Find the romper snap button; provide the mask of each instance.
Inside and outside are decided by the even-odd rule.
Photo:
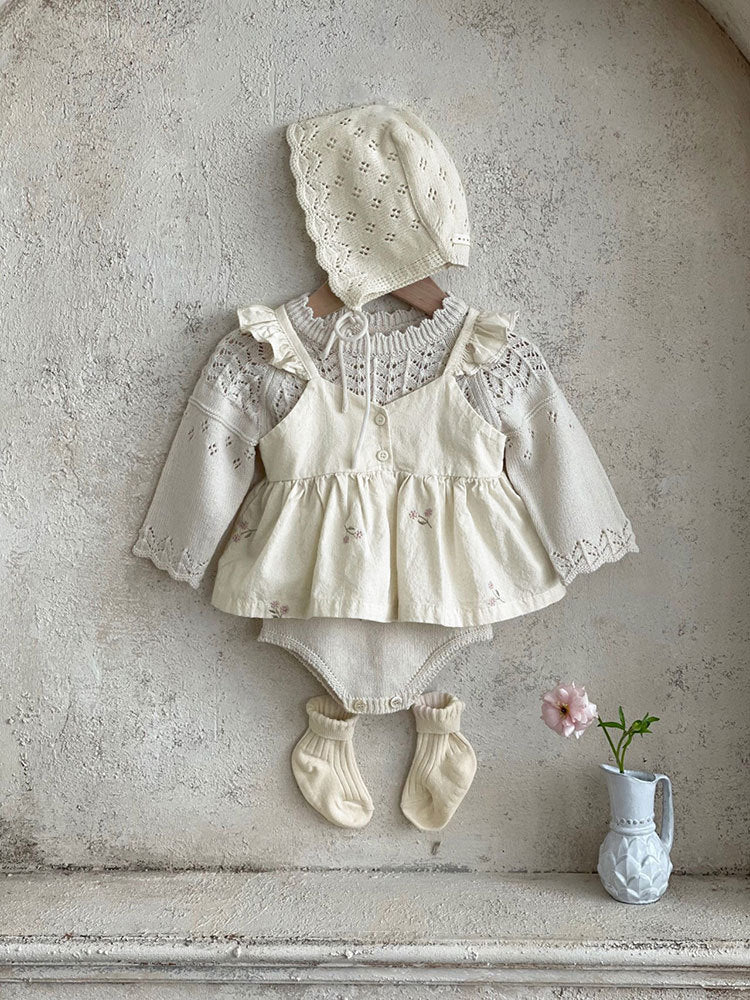
[[[383,462],[387,460],[389,456],[387,450],[382,449],[377,452],[376,456],[379,461]]]
[[[392,708],[396,709],[401,707],[403,703],[403,700],[401,696],[396,695],[396,696],[391,697],[389,703]]]
[[[360,699],[356,699],[352,704],[352,707],[355,713],[361,713],[366,709],[366,704],[364,700]]]
[[[376,424],[381,426],[385,424],[386,418],[383,413],[377,413],[374,419]]]

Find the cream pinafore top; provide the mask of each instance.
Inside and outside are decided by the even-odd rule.
[[[266,618],[360,618],[383,622],[408,621],[456,626],[489,624],[542,608],[566,592],[543,547],[524,504],[502,468],[506,436],[479,415],[465,397],[454,376],[471,372],[502,345],[512,319],[469,310],[440,377],[382,406],[322,378],[283,309],[252,306],[240,312],[241,328],[272,347],[273,365],[307,382],[296,406],[257,443],[266,474],[244,500],[219,563],[211,602],[219,609],[239,615]]]

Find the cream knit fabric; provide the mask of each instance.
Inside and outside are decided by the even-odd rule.
[[[493,639],[492,625],[461,628],[414,622],[379,622],[362,618],[317,617],[304,620],[282,616],[263,619],[259,640],[286,649],[308,669],[347,711],[358,714],[385,714],[408,709],[432,683],[438,673],[471,645]]]
[[[450,264],[467,265],[469,257],[469,226],[466,199],[457,170],[444,146],[432,130],[411,112],[384,105],[372,105],[321,116],[290,125],[287,132],[298,199],[304,211],[308,233],[315,244],[318,262],[327,273],[331,288],[347,307],[356,308],[370,300],[425,277]]]
[[[373,805],[357,765],[352,744],[352,738],[357,716],[346,711],[331,696],[323,695],[311,699],[307,702],[308,728],[294,749],[292,756],[292,769],[297,784],[308,803],[334,825],[351,828],[358,828],[368,824],[373,812]]]
[[[426,692],[413,705],[417,734],[415,755],[402,792],[401,807],[405,815],[414,825],[423,830],[439,830],[447,825],[472,784],[477,765],[474,751],[467,739],[459,732],[463,703],[452,695],[438,692]]]

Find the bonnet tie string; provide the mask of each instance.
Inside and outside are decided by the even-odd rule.
[[[365,337],[365,410],[352,462],[355,467],[359,456],[370,414],[372,389],[371,384],[371,346],[368,334],[369,324],[367,314],[359,309],[344,312],[336,321],[324,348],[322,356],[326,358],[329,354],[335,340],[338,340],[338,356],[342,385],[342,412],[346,412],[348,404],[348,392],[344,352],[345,342],[353,343]]]

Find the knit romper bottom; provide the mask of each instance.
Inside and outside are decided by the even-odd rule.
[[[244,315],[250,334],[271,344],[275,365],[304,374],[306,385],[296,406],[258,444],[266,477],[250,491],[237,517],[243,529],[232,536],[220,560],[211,602],[222,611],[265,619],[260,639],[287,648],[307,666],[349,711],[377,713],[394,711],[413,704],[440,667],[463,645],[492,638],[490,623],[539,609],[562,597],[566,591],[535,531],[527,511],[503,469],[505,435],[482,418],[467,401],[454,378],[477,342],[477,310],[468,310],[440,376],[384,405],[375,405],[322,377],[282,308],[270,314],[265,310]]]

